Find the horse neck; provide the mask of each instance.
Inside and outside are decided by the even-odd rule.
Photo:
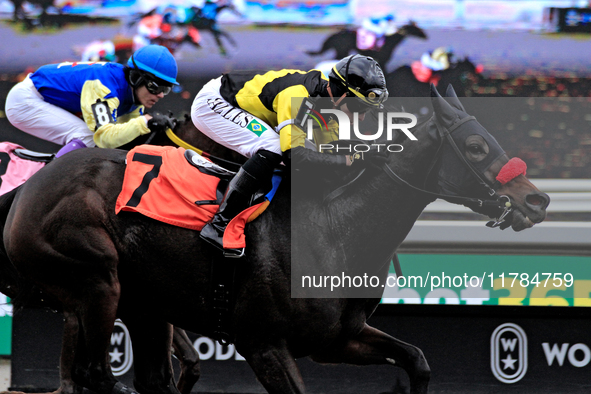
[[[384,46],[389,49],[393,49],[400,44],[400,42],[407,36],[399,33],[394,33],[386,38],[386,41]],[[383,47],[382,50],[384,49]]]
[[[458,64],[449,68],[441,73],[441,79],[439,83],[440,85],[445,87],[449,84],[452,84],[456,90],[460,92],[457,94],[461,94],[460,87],[462,86],[462,75],[465,73],[469,73],[470,70],[468,64],[459,63]]]
[[[381,251],[381,255],[386,257],[392,253],[404,239],[424,209],[433,199],[426,194],[398,184],[383,171],[366,183],[363,188],[334,204],[330,212],[336,231],[343,230],[343,234],[336,234],[337,237],[351,237],[348,241],[352,248],[361,248]],[[388,162],[389,167],[401,178],[416,187],[423,189],[430,188],[426,183],[437,158],[440,141],[432,120],[418,127],[416,134],[417,141],[408,140],[402,144],[404,148],[401,153],[392,153]],[[351,232],[351,228],[356,230]]]
[[[223,146],[215,142],[204,134],[189,120],[176,127],[175,132],[177,136],[184,142],[199,150],[200,150],[211,156],[227,161],[231,170],[237,170],[235,167],[245,162],[246,158],[237,152]]]
[[[180,139],[186,143],[206,152],[209,152],[215,143],[207,137],[199,130],[196,127],[189,119],[175,128],[175,133]]]

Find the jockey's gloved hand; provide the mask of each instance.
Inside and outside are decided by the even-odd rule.
[[[158,113],[155,113],[150,120],[149,119],[147,125],[151,132],[156,133],[165,132],[169,127],[172,131],[174,129],[176,121],[177,120],[169,116]]]
[[[351,161],[351,165],[357,167],[375,167],[379,169],[386,163],[388,156],[385,146],[378,146],[372,145],[367,152],[358,152],[350,156],[349,158]]]

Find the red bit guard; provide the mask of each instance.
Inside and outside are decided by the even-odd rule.
[[[496,180],[500,182],[503,185],[509,182],[518,176],[522,174],[525,176],[527,167],[526,163],[522,160],[520,158],[514,157],[507,162],[502,168],[496,178]]]

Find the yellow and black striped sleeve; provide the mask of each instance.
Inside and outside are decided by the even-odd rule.
[[[318,70],[305,71],[288,69],[276,71],[270,71],[263,74],[243,73],[235,73],[223,75],[220,93],[223,98],[232,104],[256,116],[273,127],[286,120],[294,118],[304,97],[313,97],[321,95],[327,83],[326,77]],[[304,146],[305,134],[301,130],[287,125],[281,131],[281,148],[283,152],[295,146]]]

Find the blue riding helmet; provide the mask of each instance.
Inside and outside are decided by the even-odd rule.
[[[176,80],[178,69],[176,61],[171,53],[166,47],[158,45],[148,45],[136,51],[127,62],[127,66],[133,69],[138,69],[149,73],[160,79],[175,85],[180,85]]]

